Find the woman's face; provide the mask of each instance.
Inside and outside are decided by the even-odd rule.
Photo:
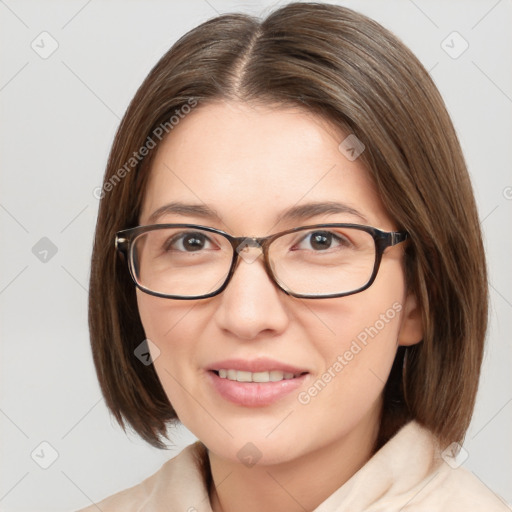
[[[214,453],[237,462],[252,456],[261,464],[288,461],[334,444],[350,442],[354,446],[377,434],[382,402],[382,392],[399,344],[413,344],[422,338],[414,297],[405,292],[402,244],[386,249],[376,280],[365,292],[332,299],[300,299],[289,296],[275,286],[265,272],[262,256],[242,258],[228,287],[216,297],[198,300],[174,300],[154,297],[137,290],[138,307],[146,336],[151,341],[155,370],[180,420]],[[210,226],[240,237],[259,237],[303,225],[340,222],[370,225],[389,232],[398,228],[386,213],[366,170],[350,153],[340,151],[339,146],[346,136],[315,115],[298,109],[275,108],[220,102],[198,107],[178,123],[158,150],[145,195],[139,224],[148,224],[151,214],[171,201],[202,207],[202,211],[191,209],[162,215],[150,223],[190,223]],[[273,383],[234,383],[215,374],[211,369],[273,371],[287,369],[304,375]],[[279,222],[278,218],[291,207],[335,201],[349,208],[297,218]],[[204,216],[205,206],[217,213],[218,218]],[[256,398],[243,390],[260,386]]]

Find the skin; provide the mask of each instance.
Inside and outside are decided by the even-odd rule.
[[[226,290],[214,298],[190,301],[171,300],[154,297],[137,290],[138,307],[146,335],[161,351],[154,363],[159,378],[182,423],[208,447],[214,485],[209,494],[214,511],[312,510],[350,478],[371,457],[382,408],[382,392],[398,346],[416,344],[422,337],[420,316],[415,297],[407,291],[404,280],[403,244],[386,249],[375,283],[363,293],[332,299],[301,299],[290,297],[277,288],[266,275],[261,256],[251,263],[242,260]],[[218,212],[220,220],[191,215],[165,214],[156,223],[193,223],[216,227],[236,236],[263,236],[301,225],[329,222],[349,222],[369,225],[388,231],[398,229],[383,206],[366,170],[358,160],[349,161],[337,148],[346,135],[322,119],[302,110],[221,101],[200,106],[179,123],[158,149],[144,198],[139,224],[146,225],[152,212],[171,201],[206,204]],[[253,359],[264,356],[310,370],[301,389],[266,407],[248,408],[225,401],[209,384],[205,368],[213,362],[230,357]],[[402,309],[307,405],[299,403],[297,394],[308,389],[344,353],[364,328],[372,325],[397,302]],[[279,213],[293,205],[316,201],[340,201],[358,210],[368,222],[348,213],[325,214],[293,222],[276,222]],[[247,468],[238,458],[236,453],[250,441],[262,454],[256,465]]]

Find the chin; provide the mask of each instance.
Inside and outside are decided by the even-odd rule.
[[[303,456],[308,450],[307,446],[301,442],[300,437],[290,432],[284,431],[280,433],[276,432],[268,435],[268,429],[265,429],[266,433],[259,434],[247,428],[238,431],[232,430],[227,425],[227,429],[233,434],[233,439],[225,433],[221,436],[206,435],[202,437],[200,432],[197,436],[209,450],[218,456],[237,464],[241,464],[248,467],[252,467],[256,464],[262,466],[288,463],[299,457]]]

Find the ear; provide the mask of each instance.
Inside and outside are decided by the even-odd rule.
[[[411,293],[407,296],[405,300],[401,322],[401,325],[398,337],[398,345],[403,346],[409,346],[420,342],[423,338],[422,312],[418,305],[418,302],[415,295]]]

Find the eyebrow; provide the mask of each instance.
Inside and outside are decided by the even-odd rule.
[[[301,205],[296,205],[282,212],[277,218],[277,223],[288,221],[300,221],[323,214],[348,214],[356,217],[365,223],[368,223],[367,218],[360,212],[352,207],[342,203],[331,201],[325,202],[313,202]],[[216,210],[205,204],[191,204],[180,202],[172,202],[160,207],[151,214],[148,219],[149,224],[156,222],[159,218],[167,214],[173,214],[183,216],[192,216],[222,223],[222,219]]]
[[[329,201],[331,202],[314,202],[301,205],[297,205],[283,212],[278,218],[278,222],[294,220],[303,220],[312,217],[325,214],[335,214],[339,213],[352,215],[367,223],[368,221],[364,215],[357,210],[343,203],[335,202]]]
[[[204,204],[188,204],[180,202],[171,202],[171,203],[164,205],[156,210],[149,216],[148,221],[151,224],[164,215],[169,214],[174,214],[184,216],[193,216],[216,221],[221,222],[221,219],[217,212],[213,209]]]

